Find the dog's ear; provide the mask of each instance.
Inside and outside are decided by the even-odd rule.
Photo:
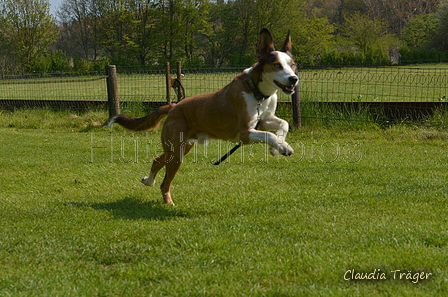
[[[292,52],[291,39],[290,30],[288,30],[288,33],[284,43],[280,51],[283,52],[287,53],[288,55],[292,57]]]
[[[260,33],[260,39],[258,45],[256,54],[259,61],[275,50],[274,47],[272,36],[268,29],[264,28],[263,28]]]

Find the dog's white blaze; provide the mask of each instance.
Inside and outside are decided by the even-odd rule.
[[[274,79],[275,80],[284,85],[290,85],[291,83],[289,79],[292,76],[296,76],[295,71],[291,67],[291,57],[285,53],[281,52],[276,52],[278,58],[278,62],[281,64],[282,68],[281,70],[272,72],[262,72],[262,79],[258,86],[259,90],[265,95],[274,94],[280,88],[274,83]]]
[[[285,71],[286,72],[288,77],[291,76],[295,76],[295,70],[291,68],[290,61],[291,63],[291,57],[287,54],[283,52],[277,52],[279,56],[279,59],[283,67],[283,71]]]

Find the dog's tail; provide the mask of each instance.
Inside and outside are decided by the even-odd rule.
[[[107,126],[111,126],[115,123],[117,123],[129,130],[137,131],[156,130],[159,126],[161,121],[176,104],[169,104],[160,107],[155,111],[142,118],[134,118],[119,114],[111,118]]]

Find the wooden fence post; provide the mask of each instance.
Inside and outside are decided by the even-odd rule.
[[[171,78],[170,67],[170,63],[168,62],[166,62],[166,96],[167,104],[171,104],[171,94],[170,96],[171,90]]]
[[[108,101],[109,117],[112,117],[118,114],[120,114],[120,102],[118,96],[117,78],[116,71],[116,66],[114,65],[107,65],[106,68],[106,79],[107,85]]]
[[[297,86],[295,88],[295,93],[291,95],[292,104],[293,122],[296,127],[302,127],[302,119],[300,101],[300,91],[299,84],[297,84]]]
[[[181,61],[177,61],[176,63],[177,69],[176,73],[177,79],[180,84],[180,86],[178,86],[177,97],[178,97],[177,100],[178,102],[182,100],[184,98],[185,94],[183,94],[182,81],[182,72]]]

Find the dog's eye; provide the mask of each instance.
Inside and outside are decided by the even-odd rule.
[[[291,67],[293,69],[297,68],[296,67],[296,64],[292,64]]]
[[[275,63],[274,66],[275,68],[280,69],[282,68],[281,64],[279,63]]]

